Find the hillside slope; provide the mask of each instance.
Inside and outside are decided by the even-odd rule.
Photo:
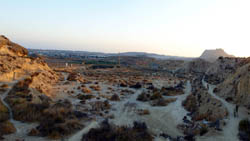
[[[236,71],[236,72],[230,75],[225,79],[223,83],[219,84],[216,90],[216,92],[219,96],[223,97],[228,101],[229,101],[242,105],[249,107],[250,107],[249,100],[250,102],[250,61],[247,63],[244,61],[243,66],[239,67]],[[249,60],[249,59],[245,59],[245,60]]]
[[[47,76],[52,77],[52,76],[56,78],[55,72],[52,71],[44,61],[39,58],[32,58],[27,56],[28,54],[28,50],[21,46],[17,44],[12,42],[7,38],[4,36],[0,36],[0,81],[4,82],[8,82],[13,80],[14,79],[18,79],[24,76],[28,76],[35,72],[45,72]]]

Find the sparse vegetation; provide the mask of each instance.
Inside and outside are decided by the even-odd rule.
[[[109,141],[153,141],[153,136],[148,133],[146,124],[145,123],[135,122],[134,123],[133,127],[119,126],[112,125],[107,121],[105,121],[101,123],[100,128],[95,128],[90,130],[87,134],[83,135],[82,140],[83,141],[104,141],[102,140]]]
[[[28,135],[45,137],[45,141],[54,139],[61,140],[72,135],[86,126],[84,130],[90,127],[95,126],[83,135],[81,135],[83,141],[100,141],[104,140],[113,141],[152,141],[154,137],[159,135],[165,139],[174,140],[194,140],[196,136],[203,136],[207,138],[206,134],[212,130],[222,131],[225,124],[224,118],[232,111],[219,99],[223,97],[228,103],[232,102],[239,103],[243,101],[242,105],[249,105],[249,98],[246,94],[249,89],[249,66],[241,67],[250,63],[249,59],[245,59],[219,58],[219,62],[211,63],[201,59],[195,59],[189,62],[172,60],[161,60],[155,59],[145,56],[97,56],[90,59],[86,56],[70,55],[69,54],[47,57],[47,56],[31,58],[27,54],[26,50],[0,36],[0,95],[1,99],[0,104],[0,141],[3,135],[7,135],[19,130],[15,120],[23,122],[24,126],[23,130],[30,129]],[[239,122],[239,133],[238,135],[241,140],[250,140],[250,123],[248,119]],[[219,84],[214,90],[219,96],[223,91],[229,93],[218,98],[209,93],[208,86],[203,86],[203,80],[216,84],[220,82],[225,85]],[[173,138],[163,132],[177,128],[180,135],[183,130],[184,137]],[[134,121],[140,119],[146,122],[134,122],[133,126],[128,126]],[[146,123],[153,128],[159,127],[159,129],[148,130]],[[38,126],[29,125],[30,122],[36,122]],[[6,140],[11,140],[13,136],[6,136]],[[100,122],[105,119],[113,119],[111,124],[107,120]],[[183,107],[189,112],[184,116],[185,113]],[[227,122],[233,122],[231,116]],[[51,69],[45,62],[50,62]],[[175,120],[178,115],[178,120],[173,122],[169,120]],[[211,65],[219,65],[211,69]],[[188,82],[185,90],[184,83]],[[100,125],[95,127],[96,122]],[[61,66],[56,66],[58,62]],[[238,68],[243,69],[238,72]],[[227,77],[232,78],[227,81]],[[119,126],[114,124],[119,122]],[[23,132],[18,132],[18,136]]]
[[[44,111],[44,114],[41,121],[39,126],[37,128],[38,132],[39,130],[39,135],[43,136],[47,136],[53,139],[58,139],[64,136],[66,136],[71,134],[74,132],[83,128],[83,126],[73,112],[71,103],[68,101],[61,101],[63,102],[59,102],[53,105],[49,108]]]

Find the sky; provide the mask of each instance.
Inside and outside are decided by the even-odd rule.
[[[206,49],[210,49],[223,48],[227,53],[242,57],[250,56],[250,0],[0,0],[1,7],[0,18],[0,34],[4,35],[27,48],[44,49],[59,49],[88,51],[112,53],[125,52],[145,52],[169,55],[191,57],[198,57]]]

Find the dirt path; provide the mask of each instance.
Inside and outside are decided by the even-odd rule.
[[[227,101],[220,97],[215,94],[214,93],[213,91],[216,86],[212,85],[209,84],[204,81],[203,82],[204,87],[210,86],[208,90],[209,94],[218,100],[222,102],[222,103],[227,109],[229,114],[226,120],[227,123],[225,127],[224,127],[222,132],[218,135],[213,135],[209,134],[203,137],[200,137],[196,140],[208,141],[212,141],[210,140],[217,141],[237,141],[239,140],[237,135],[238,133],[238,125],[239,121],[243,119],[248,117],[247,113],[245,108],[241,107],[240,108],[239,113],[239,117],[237,118],[234,117],[234,114],[235,104],[228,103]]]
[[[21,132],[20,131],[18,127],[17,124],[19,124],[19,122],[13,119],[13,113],[11,108],[4,99],[8,96],[8,94],[16,83],[18,82],[15,81],[13,82],[8,84],[9,87],[8,90],[1,95],[1,101],[6,108],[7,106],[7,108],[9,112],[9,116],[10,120],[9,118],[10,121],[15,127],[17,131],[17,132]]]
[[[13,115],[12,109],[11,108],[8,104],[4,99],[6,98],[13,87],[18,81],[14,81],[10,83],[8,83],[9,89],[1,95],[0,95],[2,103],[6,106],[9,112],[10,119],[9,120],[14,126],[16,128],[16,132],[12,134],[4,136],[3,136],[5,139],[5,141],[12,141],[18,139],[26,139],[24,140],[29,141],[38,140],[36,141],[44,140],[37,137],[28,137],[27,135],[29,131],[33,128],[37,126],[37,124],[35,123],[25,123],[18,121],[14,120]]]

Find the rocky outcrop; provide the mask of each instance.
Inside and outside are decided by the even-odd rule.
[[[226,99],[227,101],[235,103],[246,106],[250,108],[249,99],[250,101],[250,61],[248,64],[244,65],[236,70],[236,72],[230,75],[226,78],[224,82],[218,85],[216,91],[215,89],[216,94]]]
[[[28,54],[28,50],[21,46],[17,44],[12,42],[6,37],[2,35],[0,35],[0,50],[3,51],[7,49],[13,53],[19,56],[27,56]]]
[[[10,41],[10,40],[3,36],[0,36],[0,81],[4,82],[8,81],[12,81],[14,79],[18,79],[25,76],[28,76],[35,72],[43,72],[46,74],[52,74],[56,78],[58,77],[48,66],[42,59],[38,58],[32,58],[27,56],[28,54],[28,50],[23,47]]]
[[[222,82],[230,75],[236,72],[237,68],[239,68],[243,62],[241,62],[245,59],[241,58],[227,58],[221,57],[218,59],[207,69],[205,79],[208,83],[217,85],[218,84]]]
[[[223,49],[217,49],[213,50],[205,50],[201,56],[200,57],[200,58],[210,62],[212,62],[216,61],[219,57],[235,57],[232,55],[230,55],[226,53]]]
[[[195,59],[189,62],[186,62],[185,65],[184,63],[182,67],[175,72],[176,74],[177,75],[186,74],[186,75],[191,73],[192,74],[202,74],[206,72],[209,67],[210,67],[211,63],[203,59],[197,58],[199,59]]]

